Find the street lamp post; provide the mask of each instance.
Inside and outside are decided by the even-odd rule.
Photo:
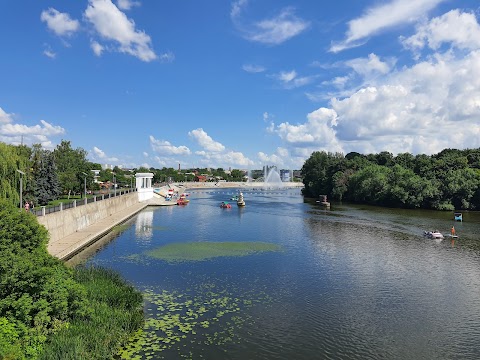
[[[25,175],[26,174],[22,171],[18,169],[17,168],[17,172],[21,173],[20,174],[20,197],[19,208],[22,209],[23,205],[23,200],[22,198],[23,194],[23,175]]]
[[[84,175],[84,198],[86,198],[86,178],[88,175],[84,172],[81,173]]]
[[[116,176],[115,172],[112,172],[113,176],[114,188],[114,195],[116,198],[116,178],[115,174]]]

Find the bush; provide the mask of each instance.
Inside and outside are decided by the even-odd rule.
[[[117,273],[107,269],[85,268],[71,269],[66,267],[64,263],[48,254],[46,247],[48,234],[44,227],[38,224],[35,216],[17,208],[4,200],[0,200],[0,359],[100,359],[111,358],[128,337],[143,324],[142,295],[123,280]]]
[[[74,317],[84,317],[88,314],[85,289],[74,280],[72,270],[68,269],[62,262],[48,254],[46,247],[48,233],[44,227],[39,224],[33,215],[15,207],[4,200],[0,200],[0,317],[6,319],[7,329],[14,329],[20,344],[22,356],[16,355],[10,358],[36,357],[42,349],[42,345],[50,334],[67,325],[69,320]],[[0,354],[12,352],[11,348],[0,342]],[[18,348],[14,347],[14,352],[18,352]],[[7,335],[2,333],[4,340]]]
[[[125,344],[130,334],[142,326],[144,320],[142,306],[143,302],[142,295],[130,285],[125,282],[118,274],[110,270],[92,267],[88,268],[80,267],[75,270],[75,279],[86,288],[91,310],[92,310],[88,319],[77,319],[71,322],[69,327],[62,330],[54,335],[45,348],[39,359],[78,360],[83,359],[87,360],[112,358],[116,353],[121,345]]]

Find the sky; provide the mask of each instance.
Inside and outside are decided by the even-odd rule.
[[[260,169],[266,164],[285,169],[299,169],[313,151],[375,153],[386,151],[393,153],[434,154],[446,148],[480,148],[480,2],[471,0],[389,0],[385,1],[235,0],[186,1],[182,0],[0,0],[0,141],[11,144],[39,144],[52,151],[63,139],[87,151],[89,160],[104,165],[188,168]]]

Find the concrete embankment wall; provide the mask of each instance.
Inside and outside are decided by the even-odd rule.
[[[93,224],[133,205],[139,203],[138,196],[135,192],[113,198],[95,202],[46,215],[38,217],[38,222],[46,227],[50,235],[50,242],[56,241],[85,228]]]

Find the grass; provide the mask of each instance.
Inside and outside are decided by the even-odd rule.
[[[113,357],[121,346],[125,344],[131,334],[143,326],[144,319],[143,314],[143,300],[142,295],[113,271],[107,269],[79,267],[75,269],[75,279],[85,287],[91,310],[90,315],[84,319],[74,319],[69,325],[53,335],[45,345],[44,350],[39,359],[80,360],[108,359]]]
[[[275,244],[259,242],[192,242],[188,243],[176,243],[165,245],[161,247],[147,252],[147,255],[159,259],[169,262],[196,261],[202,261],[218,257],[247,256],[255,253],[277,251],[281,250],[281,247]]]

